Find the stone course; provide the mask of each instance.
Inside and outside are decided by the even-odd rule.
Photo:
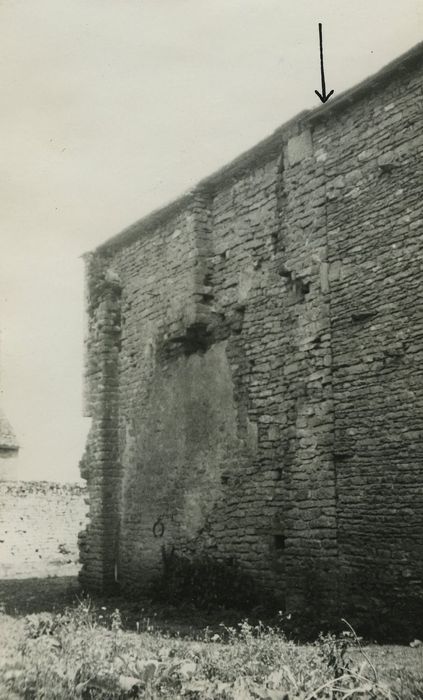
[[[86,256],[87,276],[86,412],[93,421],[81,469],[90,493],[90,522],[81,542],[83,584],[91,588],[110,589],[116,584],[129,591],[141,590],[162,568],[162,547],[190,554],[206,552],[220,559],[232,558],[291,609],[303,606],[312,586],[320,599],[341,606],[350,599],[365,606],[370,587],[373,605],[387,590],[400,601],[423,593],[423,364],[423,313],[421,279],[423,248],[423,129],[423,49],[420,45],[370,80],[314,111],[303,113],[184,197],[131,227]]]

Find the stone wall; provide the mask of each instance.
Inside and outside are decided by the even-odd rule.
[[[78,532],[85,527],[87,507],[85,489],[77,484],[60,484],[45,482],[4,481],[0,483],[0,579],[10,579],[55,576],[76,576],[79,570]]]
[[[321,600],[340,604],[356,599],[370,605],[388,589],[394,598],[408,598],[423,591],[422,543],[423,539],[423,384],[422,380],[423,320],[420,274],[423,253],[422,170],[422,50],[398,72],[398,66],[329,106],[300,116],[177,202],[143,220],[87,256],[88,304],[87,367],[87,413],[93,420],[82,469],[91,497],[90,523],[82,544],[82,582],[94,588],[107,588],[118,582],[125,590],[141,589],[162,568],[162,547],[193,554],[205,551],[220,559],[232,558],[291,609],[303,606],[312,587]]]
[[[423,574],[423,365],[423,294],[421,284],[423,252],[423,201],[422,69],[420,65],[415,72],[401,76],[356,105],[315,128],[316,149],[320,158],[324,158],[328,197],[326,205],[332,346],[332,380],[334,404],[334,453],[337,488],[338,556],[344,592],[356,591],[361,599],[365,590],[370,604],[376,605],[380,591],[391,591],[399,597],[421,595]],[[365,119],[359,109],[365,107]]]

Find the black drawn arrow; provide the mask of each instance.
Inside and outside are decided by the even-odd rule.
[[[323,44],[322,29],[322,25],[320,22],[318,26],[319,28],[319,33],[320,55],[321,82],[322,86],[322,93],[319,93],[316,89],[315,92],[317,96],[318,96],[322,103],[326,103],[326,101],[333,95],[334,91],[333,89],[328,93],[326,93],[325,77],[324,72]]]

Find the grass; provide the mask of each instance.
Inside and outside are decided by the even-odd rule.
[[[217,625],[180,637],[174,624],[168,632],[156,627],[155,618],[145,609],[135,622],[135,631],[125,630],[120,611],[100,601],[95,605],[88,597],[61,611],[12,616],[4,613],[0,616],[0,643],[2,648],[0,674],[0,697],[14,699],[70,700],[74,698],[108,700],[123,700],[127,698],[209,700],[253,700],[373,699],[405,700],[423,697],[423,647],[390,647],[374,646],[362,648],[353,631],[345,623],[345,634],[322,636],[314,643],[299,645],[287,639],[281,630],[260,623],[252,624],[246,619],[238,623]]]

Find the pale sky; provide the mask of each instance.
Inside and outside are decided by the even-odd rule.
[[[423,39],[423,0],[173,0],[0,0],[1,155],[0,164],[1,189],[0,324],[2,332],[2,405],[23,446],[15,468],[22,479],[77,480],[78,462],[83,450],[88,420],[82,418],[83,296],[83,267],[80,256],[146,213],[172,199],[264,137],[296,113],[319,104],[313,89],[319,89],[318,21],[323,23],[327,87],[338,93],[360,81]]]

